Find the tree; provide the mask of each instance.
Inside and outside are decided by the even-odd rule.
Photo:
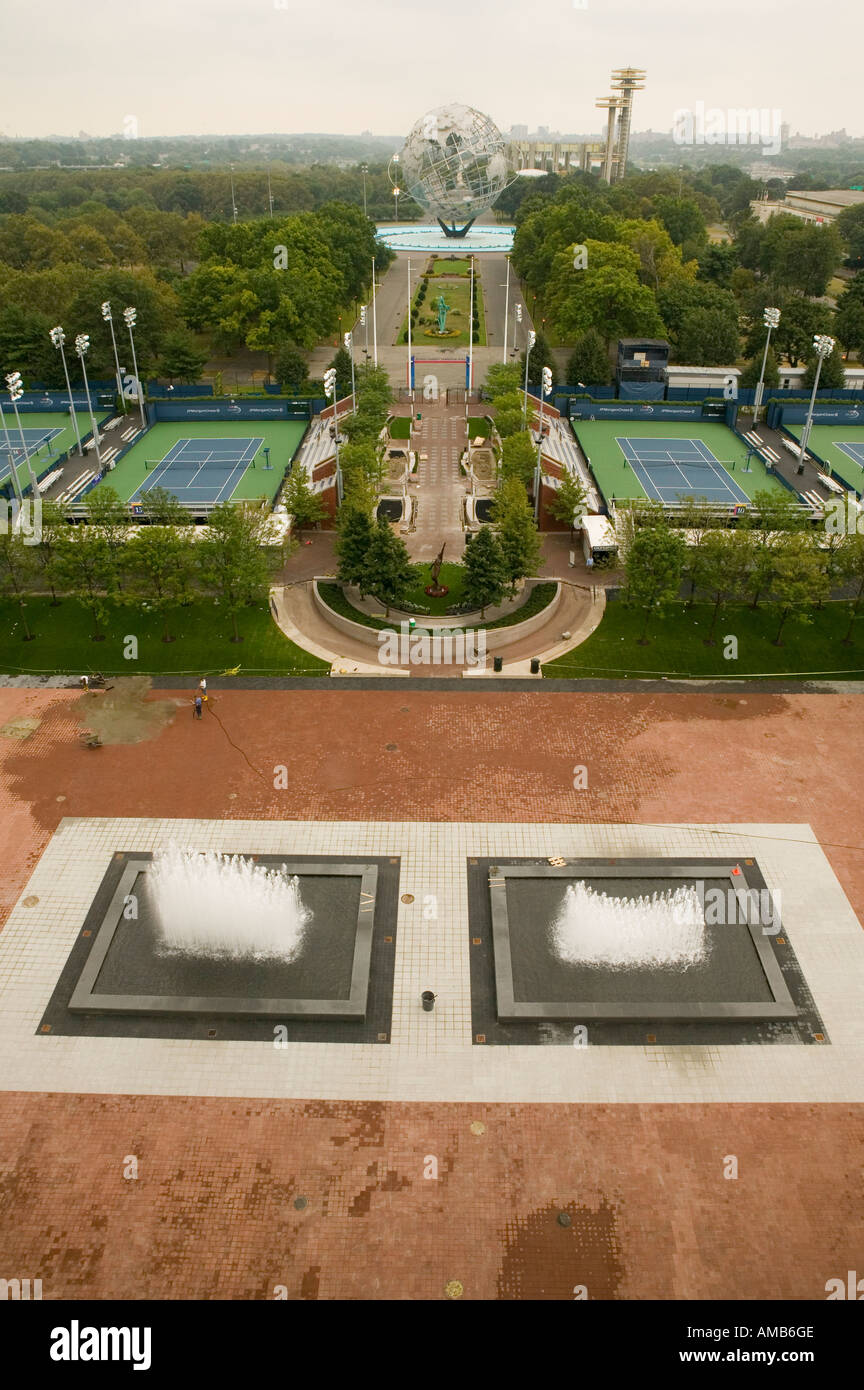
[[[188,593],[195,568],[194,543],[189,533],[191,528],[187,526],[140,525],[127,543],[123,564],[132,581],[126,593],[126,601],[135,606],[145,608],[161,615],[163,622],[162,642],[168,643],[176,640],[170,630],[169,616],[171,611],[182,604]]]
[[[505,570],[513,593],[519,579],[535,574],[539,564],[541,551],[536,525],[523,484],[516,478],[509,478],[502,482],[495,496],[492,508],[492,520],[495,526]]]
[[[33,578],[37,563],[33,553],[33,548],[24,544],[24,537],[12,529],[7,520],[0,530],[0,590],[10,593],[18,604],[24,631],[24,641],[32,641],[34,636],[29,627],[26,615],[26,591]]]
[[[362,586],[365,577],[367,556],[373,533],[373,523],[368,509],[346,500],[340,508],[338,517],[339,533],[336,543],[336,551],[338,558],[338,577],[346,583]]]
[[[845,371],[842,354],[836,341],[832,351],[823,361],[819,377],[819,389],[834,388],[843,388],[845,384]],[[812,351],[807,354],[807,365],[802,381],[803,385],[812,389],[815,378],[818,360],[817,355]]]
[[[505,594],[508,577],[501,546],[489,527],[484,525],[479,530],[465,552],[465,576],[463,588],[467,602],[480,608],[482,622],[487,607],[501,602]]]
[[[704,645],[716,645],[714,634],[721,606],[737,591],[740,581],[738,562],[739,557],[728,531],[716,529],[707,532],[700,547],[699,568],[699,582],[701,587],[713,595],[714,605],[710,630],[704,641]]]
[[[308,371],[306,354],[295,343],[285,342],[278,349],[275,360],[275,372],[277,380],[283,387],[287,385],[297,390],[306,381]]]
[[[576,518],[583,511],[587,496],[586,488],[576,474],[566,471],[560,479],[547,509],[554,519],[569,526],[570,539],[572,540],[576,523]]]
[[[157,369],[160,375],[186,382],[197,382],[200,378],[201,372],[209,357],[209,353],[198,348],[190,334],[183,331],[176,331],[167,335],[163,341]]]
[[[352,375],[352,358],[344,346],[340,346],[329,364],[329,369],[336,369],[336,389],[338,398],[343,398],[351,393]]]
[[[491,407],[496,429],[502,440],[521,431],[523,427],[524,394],[515,390],[493,398]]]
[[[696,308],[685,314],[680,331],[675,355],[679,359],[692,365],[715,366],[735,362],[739,352],[739,338],[737,322],[737,313],[729,315],[718,309]]]
[[[88,495],[87,506],[88,519],[87,528],[98,531],[104,541],[110,567],[109,586],[112,590],[120,587],[120,576],[122,572],[122,556],[126,546],[130,520],[128,510],[115,490],[106,483],[102,483]]]
[[[849,260],[853,265],[864,265],[864,202],[856,205],[846,208],[839,214],[834,224],[836,229],[847,244]]]
[[[389,616],[390,608],[404,602],[416,576],[403,540],[396,535],[386,518],[380,516],[373,530],[360,583],[362,592],[372,593],[385,604],[385,615]]]
[[[487,372],[485,383],[485,391],[491,399],[519,390],[522,385],[522,378],[518,364],[514,363],[494,363]]]
[[[531,484],[537,461],[537,448],[530,432],[524,430],[503,440],[500,467],[501,479],[518,478],[526,490]]]
[[[328,515],[320,496],[312,491],[305,468],[299,464],[295,464],[283,488],[282,499],[288,512],[293,517],[293,530],[299,531],[318,524]]]
[[[773,645],[782,646],[781,636],[788,617],[794,610],[800,622],[810,623],[813,619],[807,608],[823,601],[829,591],[829,580],[824,561],[813,535],[807,532],[785,534],[776,550],[772,589],[781,610],[781,619]]]
[[[858,587],[853,597],[849,601],[849,625],[842,641],[844,645],[852,645],[852,630],[864,596],[864,534],[857,531],[847,537],[839,552],[838,559],[841,578]]]
[[[102,527],[85,523],[68,527],[59,539],[59,562],[58,569],[63,587],[91,614],[93,625],[92,640],[98,642],[105,640],[102,627],[107,618],[108,602],[116,591],[116,576],[114,559]]]
[[[364,480],[376,489],[383,475],[384,465],[377,443],[368,438],[361,437],[340,447],[340,465],[347,484],[353,484],[356,479]]]
[[[838,298],[835,325],[837,334],[844,347],[846,357],[850,351],[856,351],[860,357],[864,357],[864,272],[859,272]]]
[[[612,369],[608,353],[602,337],[596,328],[592,326],[577,339],[575,347],[568,361],[567,374],[567,385],[608,385],[612,379]]]
[[[754,388],[758,385],[762,368],[763,353],[758,353],[749,359],[742,370],[739,379],[739,387],[743,389]],[[764,384],[767,389],[773,389],[779,387],[779,370],[773,349],[769,348],[765,364],[765,371]]]
[[[142,494],[137,504],[147,523],[154,525],[178,527],[192,525],[189,514],[175,494],[162,487],[156,487]]]
[[[251,505],[226,502],[216,506],[210,514],[205,538],[198,543],[197,551],[202,580],[230,616],[233,629],[232,642],[243,641],[238,629],[237,616],[243,607],[266,599],[269,575],[269,564],[262,546],[263,531],[267,519],[265,513]]]
[[[528,372],[529,385],[540,385],[543,367],[550,367],[553,371],[553,381],[555,370],[555,364],[548,341],[542,331],[537,330],[535,343],[530,353]],[[524,378],[526,354],[524,350],[520,359],[520,366],[523,383]]]
[[[707,241],[707,231],[704,217],[698,202],[691,197],[673,197],[659,196],[654,199],[654,208],[659,219],[668,232],[674,244],[683,248],[685,258],[698,253]]]
[[[642,633],[638,641],[640,645],[647,645],[647,630],[651,614],[660,610],[664,604],[675,599],[680,589],[686,549],[684,539],[664,525],[639,528],[627,548],[624,561],[628,602],[644,610],[645,618]]]
[[[43,498],[41,502],[41,523],[39,544],[35,548],[36,560],[41,569],[42,581],[48,585],[51,595],[51,606],[59,606],[60,601],[57,597],[56,589],[61,573],[61,542],[68,525],[62,509],[57,502],[49,498]]]

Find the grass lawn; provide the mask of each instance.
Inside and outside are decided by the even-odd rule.
[[[451,258],[440,255],[436,255],[434,259],[434,275],[449,275],[468,276],[470,272],[470,261],[468,257],[457,257]]]
[[[420,308],[419,318],[412,329],[412,347],[467,347],[469,342],[470,286],[465,276],[455,279],[430,278],[426,296]],[[479,326],[474,346],[485,346],[485,317],[480,276],[475,273],[474,292]],[[444,337],[438,336],[436,300],[442,293],[449,308],[446,321],[447,333]],[[406,342],[407,314],[402,321],[397,338],[397,345]],[[423,317],[434,319],[433,325],[424,325],[420,322]]]
[[[412,422],[410,417],[394,417],[389,421],[388,430],[391,439],[407,440],[410,439],[411,427]]]
[[[70,597],[53,609],[47,596],[28,599],[26,614],[29,627],[36,635],[34,641],[24,641],[19,607],[5,598],[0,604],[0,671],[12,675],[20,672],[88,674],[98,670],[107,675],[155,674],[216,675],[240,665],[239,675],[286,674],[313,676],[329,674],[329,664],[302,650],[284,636],[273,620],[267,606],[245,609],[237,620],[242,642],[233,644],[231,619],[214,603],[201,601],[171,613],[169,628],[178,640],[162,643],[162,617],[118,604],[109,605],[104,642],[92,641],[93,624],[90,613]],[[132,633],[138,639],[138,660],[124,659],[125,638]]]
[[[468,419],[468,435],[469,439],[474,439],[480,437],[488,439],[491,433],[492,423],[490,417],[476,417]]]
[[[783,629],[781,647],[773,645],[781,615],[773,604],[752,611],[747,605],[721,608],[716,629],[717,646],[703,644],[711,623],[713,604],[696,604],[688,610],[684,604],[669,605],[662,616],[652,618],[648,628],[649,645],[638,646],[645,615],[619,599],[609,603],[599,628],[584,642],[542,668],[545,677],[618,678],[669,676],[722,678],[795,676],[864,679],[864,611],[856,622],[851,647],[840,644],[849,624],[849,604],[834,601],[815,613],[813,624],[803,624],[792,614]],[[724,638],[729,633],[738,639],[738,659],[724,659]]]
[[[465,629],[481,627],[488,631],[513,625],[533,616],[553,601],[557,585],[553,582],[535,586],[526,602],[511,612],[489,623],[473,620],[466,614]],[[393,630],[393,619],[382,619],[362,612],[351,605],[338,584],[322,584],[318,586],[320,597],[334,611],[363,625],[378,630]],[[418,626],[423,626],[425,621],[422,615],[417,615]],[[450,603],[450,596],[438,602],[442,604]],[[443,609],[429,616],[442,616]],[[437,602],[424,596],[424,601]],[[442,567],[442,574],[447,567]]]
[[[425,587],[431,583],[430,563],[417,564],[418,580],[406,596],[407,602],[422,607],[431,615],[442,616],[448,608],[463,602],[463,589],[465,573],[464,565],[444,562],[440,570],[439,584],[447,586],[449,591],[447,595],[437,598],[427,596],[424,591]]]

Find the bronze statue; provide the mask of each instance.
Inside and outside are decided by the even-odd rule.
[[[442,567],[446,541],[442,546],[438,554],[431,564],[430,568],[431,582],[424,590],[427,596],[440,597],[448,593],[449,591],[448,587],[440,585],[439,580],[440,572]]]

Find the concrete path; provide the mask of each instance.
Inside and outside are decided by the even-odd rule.
[[[405,538],[412,560],[425,561],[433,559],[440,550],[442,543],[446,544],[445,561],[461,561],[465,548],[461,509],[466,489],[465,475],[460,471],[459,458],[467,445],[464,410],[440,400],[436,402],[422,402],[421,420],[412,437],[412,448],[418,453],[418,464],[411,487],[417,499],[415,531]]]

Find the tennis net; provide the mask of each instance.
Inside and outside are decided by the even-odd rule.
[[[241,468],[255,468],[255,459],[227,459],[216,457],[210,457],[195,459],[184,457],[175,459],[151,460],[145,461],[145,469],[149,472],[163,467],[167,471],[197,471],[203,469],[234,471]]]

